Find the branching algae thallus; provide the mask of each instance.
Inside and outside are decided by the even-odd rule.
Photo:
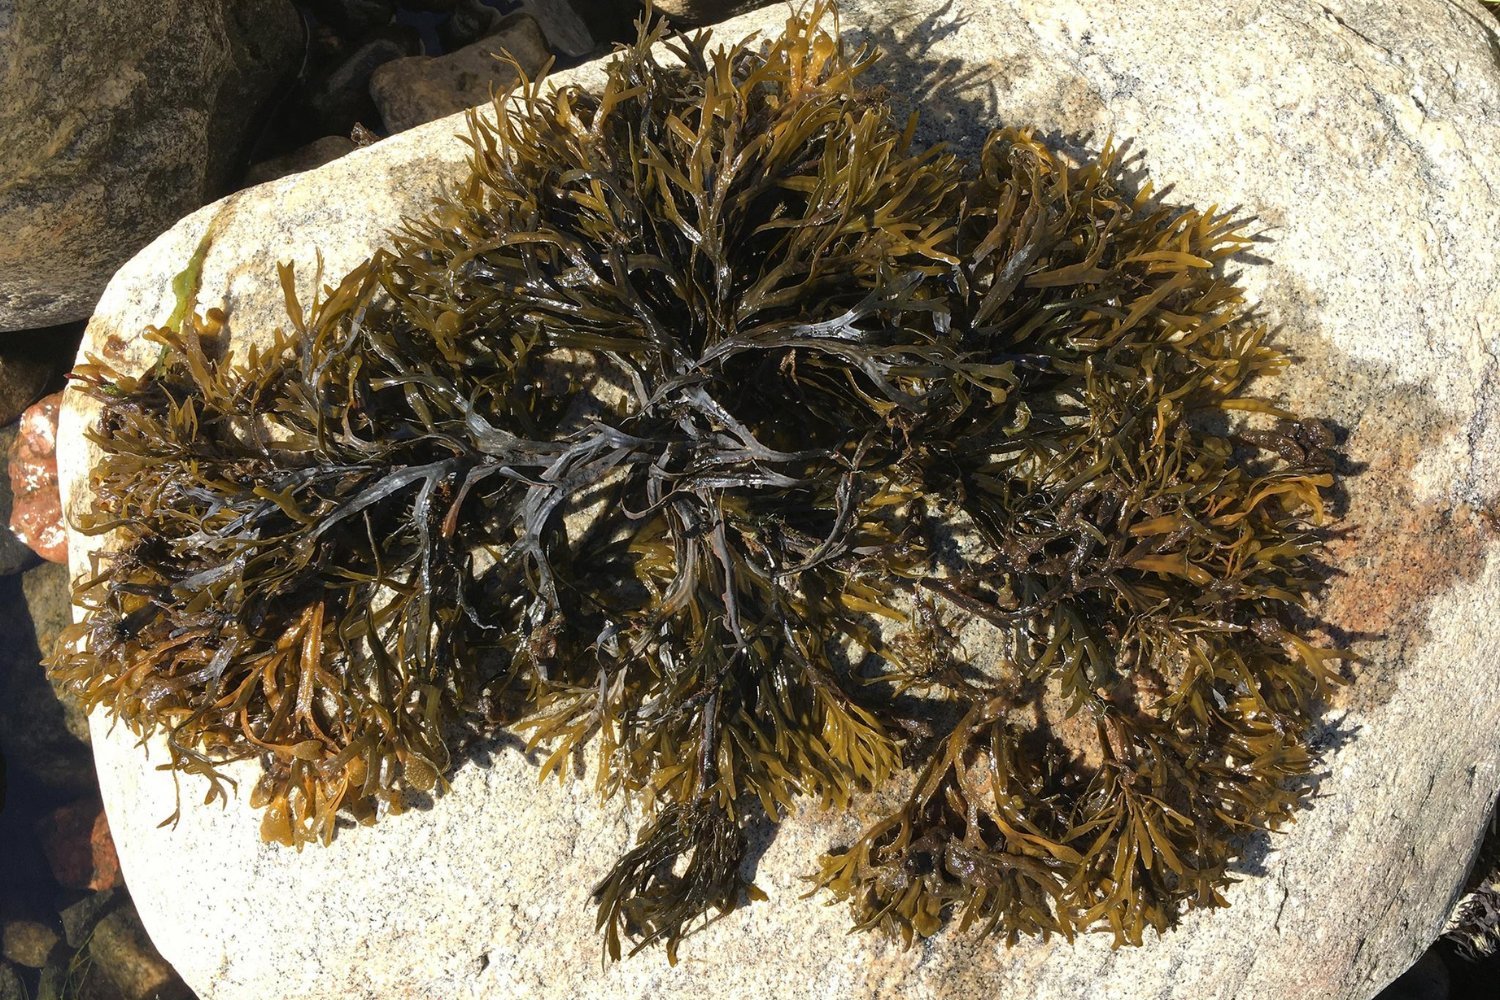
[[[1306,800],[1316,708],[1343,655],[1318,643],[1302,609],[1319,584],[1329,435],[1246,388],[1285,366],[1221,266],[1246,240],[1225,214],[1166,208],[1120,188],[1113,154],[1073,167],[1020,128],[994,131],[975,160],[914,144],[912,124],[860,78],[875,57],[845,45],[821,2],[772,40],[710,51],[707,36],[669,37],[658,26],[615,58],[599,93],[527,83],[469,124],[472,170],[454,193],[304,308],[284,267],[288,325],[256,349],[225,355],[217,311],[151,329],[162,360],[139,376],[90,358],[75,383],[104,402],[86,529],[119,540],[75,590],[84,611],[51,666],[77,699],[167,740],[173,766],[221,788],[223,762],[258,758],[263,838],[298,847],[400,808],[405,793],[441,790],[455,765],[455,741],[509,730],[543,753],[544,777],[586,753],[600,795],[633,797],[649,818],[636,846],[597,874],[598,918],[609,956],[661,941],[670,958],[699,918],[763,896],[744,876],[747,822],[779,819],[807,798],[836,809],[883,785],[910,790],[894,811],[818,861],[810,883],[849,906],[856,924],[914,940],[952,921],[1007,940],[1107,927],[1121,944],[1172,924],[1184,906],[1219,906],[1247,832],[1278,827]]]

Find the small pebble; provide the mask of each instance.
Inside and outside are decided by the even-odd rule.
[[[12,498],[10,532],[43,558],[53,562],[63,563],[67,560],[66,537],[62,521],[55,449],[61,393],[54,393],[37,402],[22,414],[18,435],[10,451],[9,470]]]
[[[6,921],[0,933],[0,951],[6,959],[20,966],[37,969],[43,967],[52,951],[61,942],[61,937],[56,930],[39,921],[23,919]]]

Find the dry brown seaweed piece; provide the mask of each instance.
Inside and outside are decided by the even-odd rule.
[[[471,174],[453,193],[304,309],[283,272],[291,328],[240,360],[219,351],[221,315],[195,316],[188,299],[162,330],[162,361],[137,377],[94,360],[75,374],[105,404],[87,530],[116,536],[76,593],[86,617],[65,636],[52,670],[88,707],[102,705],[140,733],[166,733],[173,767],[210,778],[230,759],[260,758],[264,838],[300,846],[444,785],[455,740],[504,724],[547,753],[543,777],[587,753],[601,794],[635,796],[650,815],[640,842],[603,875],[595,894],[608,954],[660,941],[670,957],[698,920],[758,894],[743,873],[744,825],[754,813],[777,819],[805,796],[841,809],[914,762],[920,773],[905,806],[824,862],[815,881],[851,903],[857,923],[915,939],[949,919],[1010,939],[1107,926],[1122,943],[1171,925],[1182,905],[1219,905],[1245,831],[1279,825],[1306,797],[1309,729],[1338,655],[1302,632],[1300,609],[1317,587],[1323,490],[1333,483],[1317,428],[1250,394],[1248,383],[1283,366],[1221,269],[1243,240],[1221,214],[1164,208],[1116,185],[1112,152],[1072,168],[1022,130],[997,130],[972,165],[943,149],[914,148],[911,122],[858,80],[873,56],[845,48],[820,3],[767,43],[709,51],[707,34],[667,37],[658,26],[616,57],[598,94],[528,82],[470,123]],[[993,637],[981,658],[951,640],[976,621]],[[1223,430],[1246,412],[1287,425]]]

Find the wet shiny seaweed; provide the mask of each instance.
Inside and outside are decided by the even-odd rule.
[[[610,957],[660,941],[670,957],[701,919],[763,895],[747,879],[745,824],[814,802],[847,810],[863,792],[910,788],[893,812],[821,860],[812,885],[850,906],[855,923],[913,941],[952,921],[1008,940],[1105,928],[1122,944],[1170,926],[1184,906],[1220,906],[1247,833],[1279,826],[1307,799],[1310,730],[1340,657],[1301,623],[1319,583],[1323,496],[1333,484],[1327,430],[1282,409],[1252,386],[1285,366],[1223,267],[1246,240],[1225,214],[1168,207],[1122,189],[1113,152],[1070,166],[1023,128],[994,131],[975,160],[913,143],[913,123],[859,79],[875,56],[844,44],[825,4],[790,19],[783,37],[725,48],[653,28],[615,58],[599,93],[529,82],[468,123],[473,167],[458,188],[366,262],[303,304],[283,268],[288,325],[257,347],[224,353],[222,313],[183,309],[152,336],[162,359],[138,376],[91,358],[75,383],[105,403],[84,530],[116,537],[75,591],[85,617],[66,636],[51,669],[80,701],[166,739],[173,765],[224,795],[223,763],[255,758],[264,839],[301,847],[445,786],[462,734],[512,731],[541,753],[543,777],[588,759],[599,794],[634,798],[649,820],[637,846],[597,873],[598,922]]]

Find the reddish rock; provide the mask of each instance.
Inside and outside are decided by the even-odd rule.
[[[65,887],[100,891],[112,888],[120,883],[119,864],[105,814],[97,799],[84,799],[56,809],[38,823],[37,833],[56,880]]]
[[[10,524],[11,532],[44,559],[60,563],[67,561],[66,540],[62,518],[55,450],[56,434],[61,392],[44,397],[21,415],[19,433],[11,449],[9,471],[13,501]]]
[[[101,808],[94,821],[90,840],[93,864],[93,873],[88,885],[91,890],[101,891],[113,888],[121,883],[119,860],[117,856],[106,813]]]

